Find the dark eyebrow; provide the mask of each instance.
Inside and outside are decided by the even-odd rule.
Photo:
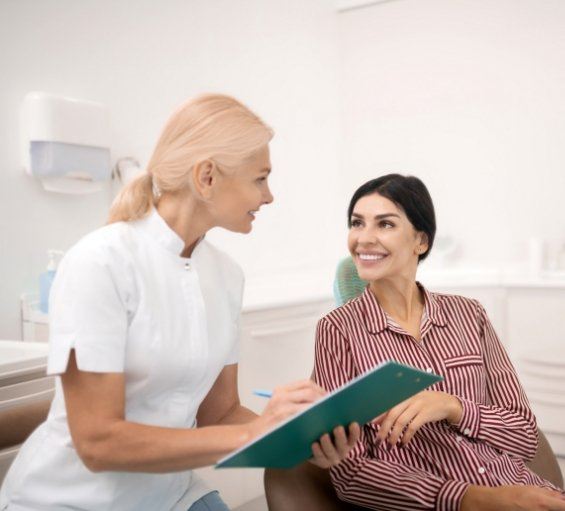
[[[399,214],[393,213],[386,213],[384,214],[377,215],[374,217],[377,221],[378,220],[384,219],[388,217],[396,217],[400,218]],[[363,215],[354,212],[353,214],[352,212],[352,217],[363,219]]]

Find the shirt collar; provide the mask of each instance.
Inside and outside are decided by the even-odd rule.
[[[185,246],[183,239],[172,229],[169,226],[159,214],[156,209],[152,207],[148,215],[136,222],[136,227],[142,231],[147,236],[160,245],[168,251],[179,257]]]
[[[365,323],[369,331],[376,334],[391,326],[387,315],[380,305],[377,299],[370,289],[368,285],[360,298],[364,314]],[[427,318],[433,324],[439,326],[444,326],[447,324],[445,315],[440,300],[433,294],[423,287],[421,283],[417,282],[418,287],[423,291],[425,303],[424,308],[424,318]]]

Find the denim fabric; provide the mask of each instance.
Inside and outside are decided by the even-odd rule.
[[[188,511],[229,511],[229,509],[223,501],[219,495],[218,491],[212,491],[204,496],[193,504]]]

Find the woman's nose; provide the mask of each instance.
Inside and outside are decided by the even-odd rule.
[[[267,188],[264,198],[263,203],[265,204],[269,204],[273,202],[274,200],[274,198],[269,188]]]
[[[367,244],[376,244],[378,240],[377,241],[377,237],[376,233],[375,233],[370,230],[367,229],[360,232],[358,238],[358,243]]]

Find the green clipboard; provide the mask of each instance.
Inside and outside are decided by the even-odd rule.
[[[298,414],[284,421],[268,432],[255,439],[223,458],[217,463],[216,468],[249,467],[291,468],[311,457],[311,445],[327,432],[331,432],[335,427],[356,422],[362,425],[427,387],[443,379],[443,377],[392,361],[388,361],[357,377],[343,386],[328,394]]]

